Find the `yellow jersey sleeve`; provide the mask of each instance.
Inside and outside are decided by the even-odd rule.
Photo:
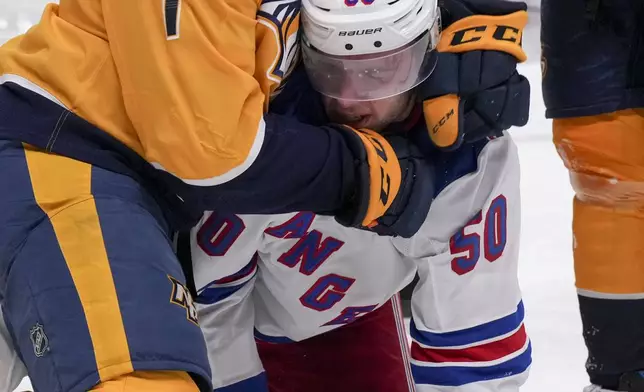
[[[119,79],[126,112],[136,130],[145,158],[159,169],[164,170],[192,185],[212,186],[226,182],[240,174],[253,163],[262,145],[264,136],[263,110],[266,97],[254,75],[256,60],[256,17],[259,7],[257,0],[102,0],[102,9],[108,43]]]

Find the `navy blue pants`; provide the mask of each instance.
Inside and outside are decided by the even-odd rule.
[[[14,343],[36,389],[51,392],[87,391],[97,384],[135,371],[154,370],[186,371],[202,384],[209,385],[210,372],[204,340],[197,322],[195,307],[185,285],[184,275],[172,249],[168,231],[159,208],[147,192],[132,178],[104,170],[85,163],[41,151],[19,143],[0,140],[0,292],[5,320]]]

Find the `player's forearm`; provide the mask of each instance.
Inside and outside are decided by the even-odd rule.
[[[201,207],[206,210],[227,211],[237,213],[277,213],[297,211],[312,211],[318,213],[330,213],[340,209],[355,187],[355,173],[354,158],[344,139],[336,129],[306,125],[286,116],[269,114],[265,116],[266,128],[266,136],[261,150],[255,162],[242,174],[233,180],[215,187],[200,187],[195,189]]]

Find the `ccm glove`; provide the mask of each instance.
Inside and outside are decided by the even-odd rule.
[[[422,154],[420,149],[413,143],[412,139],[406,136],[387,136],[386,139],[393,148],[400,163],[402,175],[401,187],[392,204],[382,217],[377,220],[377,224],[370,229],[381,235],[394,236],[398,235],[405,238],[409,238],[417,232],[425,221],[435,194],[435,179],[434,168],[427,156]]]
[[[425,160],[420,152],[406,138],[394,136],[387,138],[373,131],[364,129],[357,130],[347,126],[336,126],[341,131],[355,157],[356,181],[356,189],[341,211],[335,214],[336,220],[342,225],[372,231],[382,235],[410,237],[419,230],[426,217],[434,195],[433,189],[434,179],[432,167]]]
[[[457,148],[464,142],[472,142],[487,137],[498,136],[512,126],[524,126],[528,120],[530,97],[530,86],[528,80],[516,71],[517,63],[525,61],[527,57],[521,46],[523,30],[527,22],[526,4],[522,2],[489,0],[440,0],[444,28],[437,48],[438,54],[437,66],[431,76],[418,87],[418,95],[423,101],[423,109],[430,139],[437,147],[448,150]]]

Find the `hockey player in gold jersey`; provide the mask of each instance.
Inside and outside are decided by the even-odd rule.
[[[77,392],[95,389],[107,391],[212,391],[205,345],[184,275],[172,249],[171,232],[190,223],[206,209],[254,214],[307,210],[336,216],[345,226],[376,227],[381,233],[411,235],[419,228],[429,205],[429,194],[413,190],[424,185],[426,164],[407,153],[401,160],[383,136],[336,125],[314,127],[267,111],[269,98],[297,59],[298,1],[168,0],[65,0],[47,6],[38,25],[0,47],[0,295],[6,327],[37,391]],[[378,219],[387,213],[390,224]]]
[[[644,153],[644,26],[644,3],[625,0],[610,1],[594,0],[542,0],[543,88],[548,117],[553,118],[554,144],[569,172],[575,194],[572,221],[575,276],[584,336],[589,355],[585,365],[592,385],[584,390],[588,392],[613,391],[644,392],[644,298]]]

